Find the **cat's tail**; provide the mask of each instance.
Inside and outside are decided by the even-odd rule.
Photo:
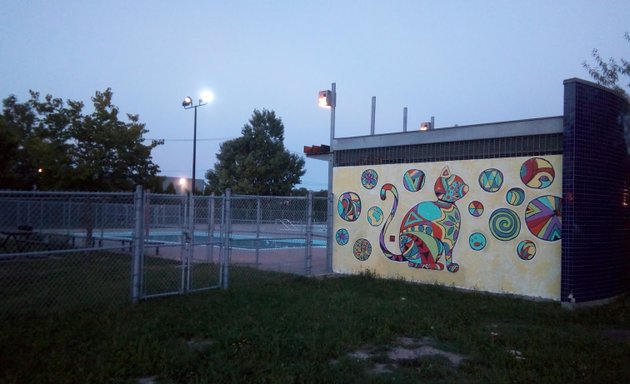
[[[388,229],[392,221],[397,210],[398,203],[399,199],[399,195],[397,189],[393,184],[388,183],[383,185],[380,191],[380,199],[384,201],[387,197],[387,192],[390,191],[394,198],[392,208],[389,215],[385,221],[382,229],[380,234],[379,243],[381,249],[387,258],[393,261],[401,262],[405,261],[405,260],[402,254],[394,254],[388,250],[385,241],[385,236]]]

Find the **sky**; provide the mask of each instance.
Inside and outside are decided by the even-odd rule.
[[[238,137],[255,109],[272,109],[285,125],[285,148],[303,156],[303,145],[329,144],[330,112],[317,107],[317,92],[337,83],[336,137],[370,135],[372,96],[376,97],[375,133],[402,132],[403,108],[408,107],[408,131],[435,116],[435,128],[563,115],[563,80],[575,77],[591,80],[582,63],[593,63],[591,52],[596,47],[604,58],[628,58],[629,45],[623,33],[630,30],[630,0],[431,1],[425,0],[358,1],[244,0],[171,1],[7,0],[0,2],[0,99],[15,94],[20,102],[28,100],[29,90],[89,104],[96,91],[112,88],[113,102],[123,113],[138,114],[149,132],[144,136],[149,139],[165,139],[165,144],[153,150],[153,161],[159,165],[163,176],[190,177],[192,170],[193,110],[184,110],[181,103],[185,96],[196,98],[205,89],[215,94],[214,102],[198,108],[196,178],[203,178],[206,170],[212,168],[221,142]],[[299,186],[316,191],[327,188],[327,164],[322,160],[306,159],[306,172]]]

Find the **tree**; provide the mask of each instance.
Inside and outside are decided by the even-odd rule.
[[[243,126],[241,137],[222,143],[213,170],[208,170],[206,174],[209,191],[221,195],[226,188],[231,188],[234,193],[254,195],[271,195],[282,196],[289,195],[293,187],[300,182],[300,177],[305,173],[304,166],[304,160],[296,154],[290,153],[284,146],[284,126],[280,118],[275,116],[275,112],[263,109],[254,111],[248,123]]]
[[[170,182],[167,187],[165,191],[163,192],[166,194],[177,194],[176,189],[173,183],[171,182]]]
[[[606,61],[601,57],[597,49],[593,49],[592,55],[597,65],[594,67],[585,62],[583,64],[584,67],[598,84],[611,88],[618,93],[630,100],[630,97],[626,91],[618,84],[620,77],[625,76],[630,77],[630,62],[622,58],[618,61],[613,58]],[[624,35],[625,39],[630,43],[630,33],[626,32]],[[630,79],[625,80],[629,82],[624,86],[630,88]]]
[[[148,132],[136,115],[127,115],[129,122],[124,122],[118,119],[118,108],[111,104],[113,92],[109,88],[103,92],[97,92],[93,98],[94,112],[88,116],[82,113],[83,103],[69,100],[65,103],[60,99],[47,95],[42,101],[38,92],[30,92],[31,98],[22,104],[12,95],[3,100],[3,109],[0,121],[0,187],[10,189],[77,190],[108,191],[131,190],[135,184],[151,185],[159,168],[151,160],[151,150],[164,142],[154,140],[148,145],[143,144],[143,135]]]

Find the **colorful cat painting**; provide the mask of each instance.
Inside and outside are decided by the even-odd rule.
[[[457,241],[461,220],[460,213],[455,202],[465,196],[469,188],[462,178],[450,173],[449,168],[445,167],[436,181],[434,189],[438,201],[427,201],[419,203],[406,213],[401,222],[399,236],[400,255],[388,251],[385,241],[386,232],[395,215],[399,200],[399,195],[395,186],[391,184],[384,184],[380,191],[381,200],[386,200],[388,190],[393,196],[394,200],[390,214],[384,224],[380,236],[380,247],[382,251],[390,260],[398,262],[408,262],[409,267],[436,270],[444,270],[444,265],[440,260],[444,257],[447,270],[456,273],[459,269],[459,265],[453,262],[453,250]]]

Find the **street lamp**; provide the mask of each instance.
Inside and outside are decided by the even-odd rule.
[[[197,126],[197,108],[207,104],[213,100],[214,96],[210,91],[203,91],[196,105],[193,103],[193,99],[189,96],[185,97],[182,103],[183,109],[194,109],[194,124],[193,147],[192,171],[191,186],[191,192],[193,196],[195,192],[196,178],[196,148]]]
[[[332,241],[334,237],[333,234],[333,195],[332,191],[333,181],[333,159],[334,153],[333,142],[335,134],[335,119],[336,97],[336,83],[332,82],[330,90],[319,91],[318,105],[323,108],[330,109],[331,114],[330,129],[330,142],[329,144],[330,150],[328,162],[328,187],[327,198],[328,202],[327,217],[327,226],[328,236],[326,254],[328,271],[332,271]]]

